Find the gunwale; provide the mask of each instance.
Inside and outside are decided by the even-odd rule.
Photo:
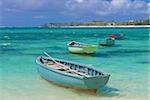
[[[67,64],[75,65],[76,66],[80,66],[84,68],[87,68],[87,70],[91,70],[99,73],[101,74],[95,76],[93,75],[80,75],[68,73],[66,73],[62,71],[55,69],[52,68],[47,66],[47,65],[40,63],[39,62],[39,60],[41,56],[39,57],[37,57],[39,58],[35,61],[42,66],[43,67],[45,67],[49,69],[57,72],[60,73],[73,76],[73,77],[77,77],[81,78],[86,77],[104,77],[110,75],[106,73],[102,70],[96,69],[97,68],[92,68],[87,65],[82,64],[70,61],[58,59],[56,58],[54,58],[55,60],[61,63],[62,62],[66,63]],[[49,60],[51,60],[51,59],[47,57],[43,57]],[[66,67],[70,68],[69,67],[69,66],[66,65]]]

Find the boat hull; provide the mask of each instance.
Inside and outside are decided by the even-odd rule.
[[[68,49],[71,53],[75,53],[84,54],[91,54],[96,52],[97,48],[97,46],[91,46],[83,47],[79,47],[69,46]]]
[[[39,74],[45,79],[54,83],[69,87],[75,87],[86,88],[86,85],[85,87],[84,82],[82,78],[73,77],[69,76],[59,73],[56,72],[48,69],[43,68],[45,67],[39,66],[38,69]]]
[[[115,39],[106,39],[106,44],[107,46],[111,46],[115,45]]]
[[[100,76],[90,77],[78,76],[76,75],[74,76],[60,72],[54,69],[49,68],[45,66],[41,65],[38,63],[39,64],[38,69],[39,74],[45,79],[54,83],[62,85],[68,87],[76,88],[87,89],[93,89],[97,90],[97,89],[106,85],[109,79],[110,75]]]
[[[111,46],[115,45],[115,39],[114,38],[112,39],[106,39],[106,43],[104,44],[105,43],[101,44],[100,42],[99,46],[104,46],[102,47],[107,46]]]

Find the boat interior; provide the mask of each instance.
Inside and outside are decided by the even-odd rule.
[[[57,70],[63,71],[67,73],[74,74],[82,76],[99,76],[104,75],[102,72],[95,70],[91,68],[85,67],[87,66],[83,66],[76,64],[71,63],[64,61],[56,60],[56,62],[55,62],[51,59],[44,58],[40,58],[40,62],[43,64],[47,65],[47,66]]]
[[[80,47],[89,46],[86,44],[84,44],[74,41],[71,42],[67,45],[72,46],[76,46]]]

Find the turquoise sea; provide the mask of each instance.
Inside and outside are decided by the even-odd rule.
[[[149,69],[150,62],[149,57],[150,52],[149,47],[149,39],[150,37],[149,28],[0,28],[0,96],[1,100],[148,100],[150,94]],[[54,57],[62,59],[69,60],[85,64],[91,65],[108,73],[111,74],[110,80],[106,86],[102,88],[95,94],[91,91],[75,90],[77,89],[66,88],[55,85],[41,78],[37,72],[37,65],[35,61],[38,56],[43,55],[44,50]],[[69,53],[66,45],[69,41],[74,40],[86,43],[93,44],[98,44],[98,42],[105,42],[105,39],[111,34],[120,32],[125,34],[125,39],[121,40],[116,40],[116,45],[112,47],[107,47],[103,48],[101,47],[97,50],[96,54],[90,55],[78,55]]]

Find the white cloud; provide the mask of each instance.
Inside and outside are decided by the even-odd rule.
[[[150,16],[150,2],[149,4],[148,2],[147,7],[148,5],[147,12],[149,15]],[[150,18],[150,17],[149,17],[149,18]]]
[[[0,5],[3,5],[2,9],[5,11],[13,12],[17,11],[26,10],[32,11],[30,10],[35,10],[39,11],[39,10],[43,11],[47,11],[52,12],[50,11],[56,12],[61,14],[62,12],[66,14],[76,16],[80,16],[84,15],[86,16],[90,15],[97,16],[101,16],[115,14],[120,14],[120,13],[124,15],[127,14],[132,14],[136,13],[141,14],[150,12],[149,7],[150,9],[150,4],[146,2],[143,0],[1,0],[0,3]]]
[[[146,7],[146,2],[140,0],[136,0],[131,4],[135,6],[132,6],[136,9],[140,9],[144,7],[145,5]]]
[[[123,8],[121,7],[128,8],[129,7],[131,2],[129,1],[131,0],[112,0],[110,3],[110,7],[113,7],[117,9]]]
[[[110,1],[106,0],[69,0],[68,2],[67,0],[66,6],[68,9],[68,11],[73,12],[78,14],[78,13],[82,14],[89,13],[97,15],[106,15],[118,13],[127,14],[131,13],[129,12],[136,13],[145,13],[147,8],[147,3],[145,1],[141,0],[113,0]]]
[[[83,0],[74,0],[79,3],[83,3],[85,1]]]

